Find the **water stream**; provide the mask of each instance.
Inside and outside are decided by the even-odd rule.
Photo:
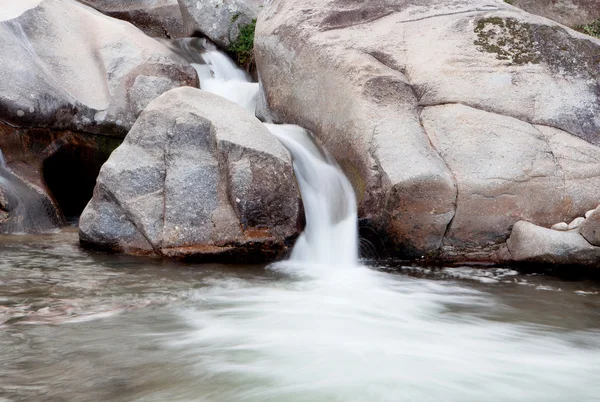
[[[0,237],[0,401],[254,401],[258,402],[373,401],[597,401],[600,394],[600,284],[592,282],[567,282],[543,276],[521,275],[511,269],[437,268],[391,265],[364,266],[357,261],[356,204],[351,187],[332,159],[306,131],[296,126],[267,126],[291,152],[306,211],[307,225],[289,260],[266,266],[185,265],[173,262],[90,252],[78,248],[76,232],[64,232],[47,236]],[[220,80],[213,70],[217,62],[205,62],[205,80]],[[223,88],[240,79],[212,82]]]

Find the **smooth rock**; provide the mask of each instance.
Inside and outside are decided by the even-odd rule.
[[[80,2],[90,6],[108,16],[130,22],[148,35],[152,37],[180,38],[185,36],[184,31],[182,15],[177,0],[77,0]]]
[[[600,5],[597,0],[512,0],[511,4],[528,12],[548,18],[570,27],[586,24],[596,19],[600,18]]]
[[[569,230],[569,225],[565,222],[561,222],[556,224],[555,224],[550,228],[553,230],[561,231],[565,231]]]
[[[191,66],[162,44],[144,34],[129,23],[108,17],[82,4],[67,0],[43,0],[34,7],[11,19],[0,22],[0,35],[3,39],[0,43],[0,117],[3,122],[15,127],[37,127],[124,136],[131,127],[143,108],[162,91],[185,85],[198,86],[197,74]]]
[[[561,232],[541,227],[525,221],[519,221],[514,226],[511,234],[507,242],[511,260],[517,262],[526,262],[548,264],[575,265],[600,266],[600,247],[596,247],[587,242],[579,232],[573,231]]]
[[[80,218],[80,239],[84,245],[129,253],[153,253],[165,256],[222,259],[250,258],[269,259],[281,254],[289,244],[288,240],[295,235],[299,209],[298,192],[294,181],[290,157],[279,143],[258,120],[237,105],[215,95],[194,88],[179,88],[163,94],[146,108],[120,147],[115,150],[100,172],[92,200]]]
[[[577,217],[579,218],[575,218],[568,226],[568,230],[572,230],[578,228],[584,223],[586,219],[583,217]]]
[[[590,210],[586,212],[584,216],[586,219],[590,217],[589,216],[594,212],[594,210]]]
[[[571,217],[596,205],[600,178],[600,97],[597,87],[600,70],[586,67],[596,63],[600,42],[500,1],[439,0],[346,2],[335,0],[284,0],[266,3],[257,23],[255,53],[263,91],[258,115],[275,121],[298,124],[312,130],[339,162],[353,184],[359,203],[359,216],[369,221],[387,240],[394,256],[450,255],[459,248],[460,255],[505,241],[517,220],[530,220],[546,227]]]
[[[265,0],[212,0],[208,1],[188,0],[178,0],[179,2],[187,36],[200,32],[224,49],[228,47],[232,40],[235,40],[239,34],[239,27],[250,24],[257,16],[262,7]]]
[[[584,238],[591,244],[596,246],[600,246],[600,207],[593,211],[593,212],[580,227],[579,231]]]

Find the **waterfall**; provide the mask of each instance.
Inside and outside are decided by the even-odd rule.
[[[0,151],[0,209],[0,233],[5,234],[44,233],[55,229],[61,226],[61,220],[57,215],[51,202],[39,192],[27,184],[12,172],[7,166],[1,150]]]
[[[308,262],[319,265],[354,266],[358,260],[358,238],[356,201],[352,186],[335,161],[318,143],[309,132],[299,126],[266,124],[269,130],[292,155],[294,170],[304,205],[306,220],[306,227],[293,248],[291,259],[298,262]],[[249,76],[228,57],[205,39],[192,38],[169,42],[171,49],[191,63],[197,69],[202,89],[228,99],[245,108],[254,115],[256,107],[259,88],[257,83],[250,82]]]
[[[292,154],[294,171],[298,182],[306,216],[306,228],[295,244],[292,254],[292,260],[317,264],[347,266],[356,265],[358,258],[358,241],[356,203],[354,191],[350,183],[331,156],[318,144],[308,131],[298,126],[265,124],[267,127],[288,150]]]

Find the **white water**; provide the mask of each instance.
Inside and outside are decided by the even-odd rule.
[[[595,331],[567,331],[510,319],[511,309],[499,303],[493,295],[450,281],[415,279],[377,272],[357,264],[356,203],[351,186],[328,155],[300,127],[267,125],[271,131],[293,155],[295,172],[306,210],[306,228],[294,248],[291,260],[278,263],[268,268],[281,274],[280,280],[261,282],[237,279],[216,280],[194,294],[198,308],[181,310],[180,316],[192,328],[165,342],[172,348],[184,350],[195,363],[197,382],[204,385],[195,400],[218,401],[408,401],[593,401],[600,395],[600,334]],[[246,98],[235,93],[237,79],[223,80],[216,61],[209,64],[211,73],[202,80],[212,79],[215,93],[224,92],[229,99]]]
[[[307,131],[298,126],[266,124],[268,128],[289,151],[292,155],[295,175],[298,182],[305,210],[306,228],[295,244],[291,260],[306,263],[312,267],[316,264],[328,269],[336,266],[347,267],[355,266],[358,261],[358,241],[356,203],[354,191],[350,183],[328,153],[318,146],[314,139]]]

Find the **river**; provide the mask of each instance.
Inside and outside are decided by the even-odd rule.
[[[161,260],[91,252],[80,248],[73,229],[49,235],[0,237],[0,401],[442,401],[594,401],[600,394],[600,284],[592,282],[568,282],[540,275],[521,275],[509,269],[429,268],[388,264],[335,269],[322,273],[306,272],[289,263],[261,266],[191,265]]]

